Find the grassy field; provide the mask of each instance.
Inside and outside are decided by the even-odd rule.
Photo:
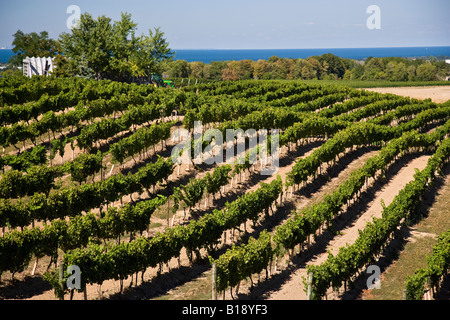
[[[448,178],[444,178],[435,195],[427,199],[421,210],[428,212],[427,216],[416,224],[411,226],[398,256],[391,258],[392,262],[385,270],[382,275],[381,289],[366,290],[362,299],[375,300],[399,300],[403,299],[402,293],[406,283],[406,275],[411,275],[419,268],[426,267],[426,257],[432,255],[432,249],[437,240],[437,236],[450,228],[450,219],[448,219],[450,212],[450,208],[448,205],[448,199],[450,195],[450,180],[448,177],[450,170],[448,167],[445,173]]]
[[[354,88],[368,88],[391,87],[404,87],[437,86],[450,86],[450,81],[399,81],[377,80],[273,80],[271,81],[290,82],[302,82],[315,84],[332,85],[339,85],[348,86]],[[182,79],[180,78],[171,78],[177,88],[181,86],[188,86],[188,79],[184,79],[183,83],[181,83]],[[199,80],[198,83],[200,84],[214,82],[210,80]],[[194,85],[196,83],[196,79],[191,79],[190,85]]]
[[[343,85],[348,86],[354,88],[367,88],[390,87],[404,87],[427,86],[450,86],[450,81],[396,81],[391,81],[381,80],[377,81],[365,80],[302,80],[305,82],[310,83],[314,83],[336,85]]]

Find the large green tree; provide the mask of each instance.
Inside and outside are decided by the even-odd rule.
[[[416,74],[417,80],[426,81],[431,81],[436,79],[436,67],[430,63],[424,63],[419,66],[418,66],[416,70]]]
[[[325,70],[325,65],[326,67],[326,73],[329,74],[335,75],[339,78],[343,78],[344,75],[346,70],[345,65],[342,59],[341,58],[330,53],[326,53],[328,54],[322,54],[324,55],[313,57],[315,58],[321,63]]]
[[[224,61],[212,61],[210,64],[210,68],[209,72],[210,76],[210,79],[215,80],[222,80],[222,76],[223,68],[224,70],[227,66],[226,62]]]
[[[12,36],[14,37],[13,44],[13,52],[17,53],[9,59],[9,63],[10,63],[16,66],[22,65],[22,62],[27,56],[32,57],[54,57],[59,50],[59,45],[56,40],[50,39],[47,31],[42,31],[39,33],[33,32],[27,34],[19,30]]]
[[[188,78],[191,72],[191,69],[189,63],[185,60],[177,60],[175,61],[171,61],[167,63],[164,71],[168,74],[170,78]]]
[[[61,33],[60,40],[64,55],[68,57],[66,60],[67,68],[73,75],[77,75],[81,63],[88,64],[85,66],[94,71],[96,79],[110,79],[122,81],[132,77],[138,77],[154,73],[161,73],[161,62],[171,58],[172,52],[167,41],[164,37],[164,33],[158,28],[149,31],[148,35],[136,35],[137,24],[132,21],[130,14],[122,13],[120,21],[112,22],[110,18],[103,16],[94,19],[88,12],[81,15],[79,25],[71,30],[71,33]]]

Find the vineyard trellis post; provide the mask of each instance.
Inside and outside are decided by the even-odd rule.
[[[34,276],[36,271],[39,258],[37,257],[36,257],[34,265],[32,270],[32,274],[30,275]],[[33,219],[33,223],[34,225],[34,221]]]
[[[308,282],[307,296],[307,300],[311,300],[312,292],[312,288],[313,274],[314,273],[310,272],[308,274],[308,280],[307,284]]]
[[[170,226],[170,197],[168,197],[167,200],[167,224],[169,228]]]
[[[61,294],[59,298],[60,300],[64,300],[64,281],[63,283],[64,275],[64,262],[62,261],[60,261],[59,266],[59,286],[60,284],[62,294]]]
[[[214,262],[212,268],[212,300],[217,300],[217,286],[216,288],[217,280],[217,266],[216,262]]]

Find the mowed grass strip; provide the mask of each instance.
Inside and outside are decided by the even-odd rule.
[[[398,257],[381,275],[381,289],[364,290],[362,299],[373,300],[403,300],[403,291],[405,288],[407,275],[412,275],[416,269],[426,267],[427,263],[427,256],[431,256],[433,246],[436,244],[437,236],[450,228],[450,207],[449,203],[450,195],[450,169],[448,166],[445,170],[444,185],[436,192],[434,200],[429,208],[428,215],[419,222],[410,228],[411,233],[406,242]]]

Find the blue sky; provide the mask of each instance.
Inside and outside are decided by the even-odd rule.
[[[231,49],[322,48],[422,46],[450,46],[450,0],[442,0],[284,0],[229,0],[225,1],[209,0],[146,0],[129,0],[125,1],[105,0],[0,0],[0,47],[10,47],[13,39],[12,35],[19,29],[26,33],[45,30],[49,32],[51,38],[57,38],[60,33],[69,31],[66,26],[66,22],[70,15],[66,12],[68,5],[78,5],[82,12],[88,12],[94,16],[105,15],[115,20],[120,19],[120,13],[125,11],[132,14],[132,18],[138,25],[138,33],[147,33],[149,28],[160,26],[173,49]],[[381,10],[381,30],[369,30],[365,24],[370,15],[365,11],[369,5],[378,5]]]

